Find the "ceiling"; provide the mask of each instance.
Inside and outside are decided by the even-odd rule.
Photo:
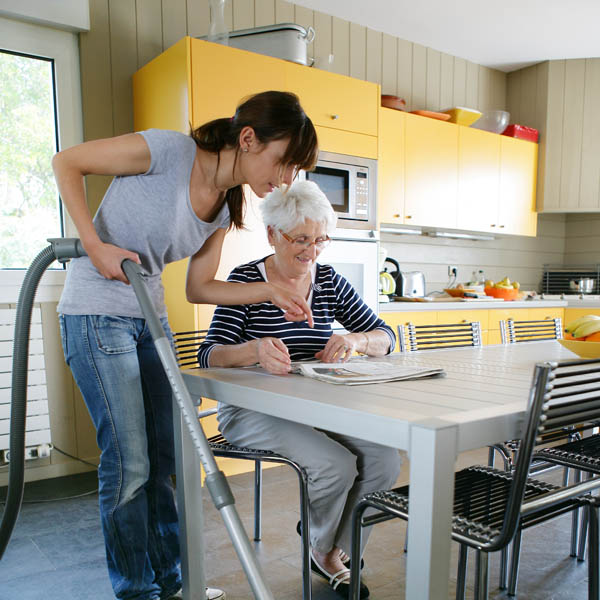
[[[475,0],[293,0],[296,4],[328,14],[486,66],[509,72],[541,61],[558,59],[600,57],[600,0]]]

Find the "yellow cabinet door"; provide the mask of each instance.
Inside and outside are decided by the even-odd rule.
[[[501,233],[531,236],[535,236],[537,229],[536,198],[537,156],[538,148],[537,144],[500,135],[501,141],[499,214],[499,227]]]
[[[587,315],[595,315],[600,316],[600,308],[565,308],[564,313],[563,325],[566,326],[574,320]]]
[[[457,228],[462,229],[489,232],[496,232],[498,228],[498,203],[500,180],[500,153],[501,145],[500,136],[485,131],[459,126],[458,157],[458,189],[457,212]]]
[[[560,307],[551,307],[545,308],[535,308],[529,309],[529,320],[549,320],[557,318],[561,318],[564,324],[564,315],[565,309]]]
[[[398,327],[410,323],[417,325],[429,325],[437,323],[437,313],[434,311],[415,311],[413,312],[381,312],[379,316],[384,320],[386,324],[392,328],[396,336],[397,340],[395,351],[399,351],[398,336],[399,338]]]
[[[377,136],[377,111],[379,104],[379,86],[376,84],[321,70],[285,61],[286,90],[296,93],[300,98],[303,106],[308,115],[316,125]]]
[[[378,201],[377,214],[379,223],[404,224],[404,138],[405,116],[403,112],[386,108],[379,108],[378,164]]]
[[[237,106],[246,96],[268,90],[285,90],[284,61],[278,59],[201,40],[191,39],[191,96],[192,107],[191,116],[193,127],[213,119],[233,116]]]
[[[456,125],[417,115],[406,114],[405,143],[405,223],[409,224],[455,228],[457,212],[458,139],[458,129]]]

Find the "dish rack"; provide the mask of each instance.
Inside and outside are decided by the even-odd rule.
[[[575,294],[568,284],[572,280],[578,280],[584,278],[590,278],[595,280],[593,291],[597,294],[600,289],[600,264],[588,265],[581,264],[577,265],[567,265],[545,264],[544,268],[541,286],[541,293],[546,294]]]

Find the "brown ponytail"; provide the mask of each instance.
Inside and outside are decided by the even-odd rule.
[[[267,91],[245,98],[237,108],[234,117],[216,119],[201,126],[191,132],[192,137],[200,149],[220,155],[220,151],[226,148],[234,148],[239,152],[239,136],[242,129],[247,126],[252,127],[258,140],[262,144],[289,137],[290,142],[282,159],[282,167],[293,165],[298,169],[311,170],[316,163],[318,152],[317,135],[311,120],[305,114],[296,95],[288,92],[274,91]],[[227,190],[225,196],[231,219],[231,227],[242,228],[245,201],[242,185]]]

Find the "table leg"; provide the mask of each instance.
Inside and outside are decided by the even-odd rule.
[[[454,470],[456,458],[456,428],[452,426],[441,426],[439,423],[412,425],[409,455],[410,459],[410,483],[406,599],[411,600],[439,600],[448,598],[448,590],[451,537],[451,521],[454,487]]]
[[[186,425],[183,421],[179,408],[174,401],[174,422],[177,492],[180,538],[181,564],[184,600],[206,600],[204,568],[204,550],[202,536],[204,522],[203,517],[201,475],[201,464]]]

